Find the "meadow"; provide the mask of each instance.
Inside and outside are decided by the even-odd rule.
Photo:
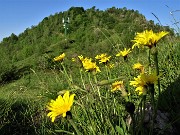
[[[96,58],[87,58],[80,55],[74,57],[68,56],[68,53],[52,61],[53,69],[49,69],[41,72],[37,72],[32,69],[30,73],[22,78],[8,85],[1,86],[1,133],[6,134],[98,134],[143,134],[149,133],[152,134],[176,134],[178,130],[180,116],[179,115],[179,76],[179,71],[180,43],[177,38],[171,37],[167,34],[164,40],[160,40],[157,44],[157,46],[152,45],[152,48],[145,45],[136,47],[134,49],[118,51],[121,46],[116,46],[112,57],[107,54],[97,54]],[[53,123],[47,115],[48,111],[47,106],[52,99],[56,99],[59,95],[63,95],[67,91],[74,95],[74,102],[69,112],[72,112],[65,117],[62,117],[60,113]],[[133,84],[138,87],[142,85],[145,88],[137,90],[129,82],[134,80],[136,77],[137,85]],[[161,117],[158,115],[164,115],[155,122],[154,115]],[[150,113],[149,120],[144,120],[148,112]],[[133,65],[138,62],[142,65],[133,68]],[[149,76],[150,78],[150,82],[145,82]],[[150,105],[151,110],[148,110],[148,105]],[[147,75],[144,79],[142,75]],[[160,121],[163,123],[156,123]],[[154,85],[148,85],[152,83]],[[151,34],[147,32],[146,34]]]
[[[17,62],[17,67],[25,63],[28,64],[37,60],[39,64],[36,68],[28,66],[18,69],[14,67],[2,77],[6,78],[13,73],[14,80],[7,83],[1,83],[0,88],[0,131],[2,135],[62,135],[66,134],[71,135],[75,134],[80,135],[146,135],[177,135],[180,131],[180,67],[180,39],[178,35],[171,35],[170,32],[161,30],[157,32],[147,28],[147,30],[137,32],[129,42],[133,45],[127,45],[120,41],[114,44],[113,38],[109,38],[106,34],[101,31],[102,36],[104,36],[107,42],[112,46],[111,50],[107,52],[97,51],[98,46],[93,43],[88,53],[85,49],[83,53],[75,53],[71,50],[65,49],[58,52],[59,44],[53,44],[48,48],[52,48],[57,51],[52,55],[49,53],[45,53],[40,57],[34,54],[24,60]],[[67,40],[62,39],[61,45],[65,48],[70,46]]]

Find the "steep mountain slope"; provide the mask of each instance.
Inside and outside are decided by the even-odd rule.
[[[112,49],[118,47],[115,45],[119,44],[124,47],[131,47],[132,43],[131,42],[136,32],[140,32],[146,29],[152,29],[155,31],[165,30],[169,31],[173,34],[172,30],[168,27],[163,27],[157,24],[152,21],[147,21],[145,17],[137,11],[131,10],[124,8],[117,8],[113,7],[108,9],[104,11],[97,9],[94,7],[86,10],[82,7],[71,7],[68,11],[64,12],[60,12],[45,18],[36,26],[32,26],[31,28],[27,28],[24,32],[19,35],[18,36],[12,33],[9,37],[3,39],[3,40],[0,44],[0,51],[1,55],[0,62],[1,69],[0,70],[1,78],[1,82],[3,82],[3,78],[9,80],[6,77],[9,72],[14,72],[15,69],[20,70],[21,68],[28,67],[42,67],[42,63],[47,60],[43,56],[48,54],[48,57],[52,57],[58,55],[63,52],[67,52],[71,55],[81,54],[85,54],[88,56],[93,56],[99,53],[103,52],[112,53]],[[67,25],[67,35],[65,35],[64,31],[64,23],[62,22],[63,18],[65,19],[69,18],[70,21]]]

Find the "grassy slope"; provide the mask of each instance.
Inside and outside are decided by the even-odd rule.
[[[43,70],[31,69],[30,75],[24,75],[21,79],[12,82],[8,84],[2,85],[0,88],[1,102],[1,106],[5,113],[3,113],[2,117],[14,111],[16,115],[20,115],[17,112],[16,107],[20,107],[20,112],[22,113],[24,112],[26,116],[32,116],[37,115],[36,112],[43,112],[45,105],[50,98],[55,98],[58,91],[66,89],[68,85],[62,73],[55,70],[46,70],[48,69]],[[171,124],[175,124],[179,127],[179,119],[178,110],[180,101],[179,100],[180,92],[179,94],[180,82],[179,78],[180,72],[180,68],[176,65],[179,65],[179,61],[178,61],[180,53],[178,48],[180,44],[175,40],[173,38],[173,42],[166,41],[160,45],[159,49],[160,49],[159,55],[160,69],[163,74],[163,76],[161,81],[163,92],[160,102],[160,106],[161,110],[166,111],[171,113]],[[131,66],[136,60],[135,58],[140,59],[138,60],[144,63],[147,63],[145,58],[147,53],[141,53],[136,56],[134,55],[129,55],[129,60],[128,64],[121,62],[121,60],[118,62],[122,63],[118,70],[114,69],[112,76],[116,78],[118,74],[123,75],[127,77],[131,81],[133,72],[128,70]],[[78,72],[77,70],[73,71],[70,71],[74,79],[75,84],[80,85],[82,84],[76,79],[80,76],[71,72]],[[32,120],[22,119],[19,120],[19,124],[22,124],[22,121],[31,123],[34,122],[34,118],[30,119]],[[25,130],[27,129],[21,125],[23,132],[30,132]],[[28,111],[27,106],[33,110]],[[18,127],[15,132],[20,132]],[[32,127],[28,127],[30,128],[26,130],[35,129]],[[5,126],[1,129],[7,130]],[[69,62],[67,58],[64,62]],[[8,104],[4,107],[4,103]],[[24,59],[23,63],[27,61]],[[167,52],[166,50],[172,50]],[[25,113],[23,109],[26,109]],[[13,123],[11,123],[10,126],[11,127]],[[36,132],[41,132],[39,131],[33,131]],[[15,105],[15,110],[13,109]],[[144,57],[144,60],[141,59]],[[29,58],[26,59],[29,61]],[[7,122],[5,125],[8,125]],[[101,75],[105,73],[103,72]],[[12,129],[7,129],[10,130]]]
[[[46,61],[45,57],[52,57],[57,55],[61,52],[65,52],[67,54],[67,58],[65,62],[67,62],[68,71],[73,77],[75,84],[82,85],[78,79],[79,75],[79,71],[75,68],[71,71],[71,66],[70,62],[71,58],[75,55],[80,55],[76,49],[74,44],[71,44],[70,49],[62,49],[62,45],[64,45],[64,41],[60,41],[59,43],[52,44],[43,50],[54,51],[40,56],[36,53],[29,57],[14,64],[19,68],[32,63],[38,63],[35,68],[33,66],[30,70],[30,73],[21,77],[21,78],[10,83],[6,84],[0,86],[0,99],[1,119],[0,121],[3,134],[9,133],[9,134],[13,132],[19,134],[17,133],[43,134],[43,132],[50,133],[50,131],[53,126],[46,121],[40,121],[43,120],[48,120],[43,118],[45,112],[46,115],[45,105],[50,98],[55,98],[60,90],[66,89],[68,85],[65,78],[62,73],[55,70],[50,70],[42,67],[46,67]],[[162,80],[161,81],[162,85],[163,93],[162,99],[160,103],[160,108],[164,111],[170,111],[172,118],[172,124],[175,120],[178,125],[180,116],[178,114],[180,106],[179,107],[180,85],[180,68],[179,70],[180,48],[179,39],[167,39],[166,41],[161,43],[159,48],[160,50],[159,55],[160,69],[163,74]],[[145,64],[147,62],[146,57],[146,53],[142,50],[139,55],[137,50],[135,55],[130,55],[129,63],[127,64],[122,62],[122,59],[118,60],[119,63],[117,68],[113,70],[112,78],[120,75],[127,76],[128,80],[130,80],[133,78],[134,72],[129,70],[130,66],[135,63],[137,59]],[[117,53],[118,48],[122,48],[123,44],[121,46],[117,46],[113,51],[112,49],[111,55]],[[93,56],[99,53],[94,51],[97,49],[95,44],[92,48]],[[101,41],[102,46],[109,43],[108,39]],[[104,77],[105,72],[100,74],[100,78]],[[18,126],[13,127],[14,124],[19,124],[19,128]],[[27,124],[32,125],[27,128],[26,126]],[[43,119],[37,119],[38,116]],[[80,52],[85,54],[87,52]],[[113,41],[113,38],[110,40]]]

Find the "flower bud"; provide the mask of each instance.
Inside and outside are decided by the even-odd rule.
[[[66,119],[72,119],[72,113],[69,111],[67,111],[66,114]]]
[[[135,105],[131,102],[127,102],[125,106],[126,110],[128,113],[133,114],[135,110]]]

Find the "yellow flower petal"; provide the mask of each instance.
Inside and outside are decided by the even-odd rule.
[[[135,88],[136,86],[136,90],[134,91],[136,91],[142,94],[142,93],[145,94],[146,94],[146,88],[148,85],[155,84],[157,81],[159,77],[159,75],[158,77],[155,73],[151,74],[148,74],[142,73],[136,78],[134,78],[134,81],[130,81],[130,85],[134,86]]]
[[[62,115],[64,117],[66,116],[66,112],[69,111],[70,111],[70,109],[73,104],[75,94],[70,95],[69,91],[66,91],[64,95],[63,94],[63,98],[60,94],[56,100],[51,100],[49,104],[47,105],[47,109],[51,111],[46,115],[49,117],[50,117],[52,122],[54,122],[55,118],[60,115]]]
[[[66,117],[66,112],[61,115],[64,117]]]
[[[61,61],[59,62],[63,61],[64,57],[65,57],[65,53],[62,54],[54,58],[54,61]]]
[[[165,32],[163,31],[158,33],[154,33],[151,29],[150,31],[146,30],[145,31],[141,33],[137,33],[137,34],[132,42],[134,42],[134,45],[132,47],[133,50],[136,45],[139,49],[141,47],[143,48],[145,46],[149,46],[147,47],[151,48],[156,45],[158,41],[169,33],[170,32]]]
[[[129,47],[128,51],[125,47],[124,50],[119,52],[119,53],[115,55],[117,56],[121,56],[125,57],[126,56],[131,52]]]

